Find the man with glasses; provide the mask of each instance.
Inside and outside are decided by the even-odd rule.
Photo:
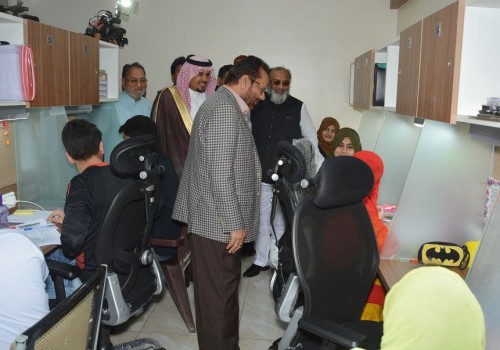
[[[291,143],[293,139],[307,138],[317,150],[317,133],[310,116],[304,103],[289,94],[291,79],[291,71],[284,67],[276,67],[271,69],[270,80],[270,87],[264,101],[252,111],[251,116],[252,132],[259,156],[262,169],[262,178],[260,202],[260,220],[259,233],[255,242],[255,255],[253,264],[243,273],[245,277],[255,277],[262,271],[269,270],[269,256],[270,244],[274,244],[274,236],[270,222],[271,211],[272,187],[273,182],[268,171],[274,168],[277,160],[276,155],[278,141],[285,140]],[[278,241],[285,231],[285,223],[278,203],[274,224]]]
[[[164,152],[173,163],[179,178],[181,177],[186,158],[192,125],[197,112],[202,103],[215,91],[216,83],[212,62],[208,59],[200,56],[188,55],[177,77],[175,86],[171,86],[159,91],[153,105],[151,117],[157,124],[159,133],[159,144],[160,150]]]
[[[191,239],[197,335],[200,350],[237,350],[239,338],[239,313],[238,288],[241,278],[241,265],[240,250],[245,241],[255,240],[259,223],[259,196],[261,177],[259,160],[251,132],[248,126],[248,114],[264,97],[264,91],[269,81],[269,68],[265,62],[253,55],[235,64],[226,77],[225,84],[203,103],[194,121],[189,149],[174,208],[173,219],[187,223]]]
[[[127,120],[136,115],[150,115],[153,103],[144,97],[146,93],[147,85],[146,73],[144,68],[138,61],[133,63],[124,65],[122,72],[122,91],[119,96],[119,101],[116,105],[119,123],[121,127]]]

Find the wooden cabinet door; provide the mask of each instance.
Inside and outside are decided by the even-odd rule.
[[[456,124],[458,91],[464,12],[464,0],[459,0],[428,17],[423,20],[421,57],[417,115],[418,117]]]
[[[373,97],[374,64],[375,51],[372,49],[355,59],[355,66],[354,89],[353,107],[360,109],[370,109],[372,105]]]
[[[422,20],[412,26],[401,32],[400,36],[399,59],[398,81],[397,90],[396,113],[411,116],[416,116],[417,110],[419,79],[421,45],[422,31]]]
[[[69,89],[69,65],[68,54],[69,46],[68,38],[69,32],[64,30],[29,20],[25,20],[24,24],[25,28],[25,44],[31,45],[33,49],[36,84],[36,95],[34,100],[29,103],[29,107],[37,107],[64,106],[70,104]]]
[[[70,105],[86,105],[90,104],[95,105],[99,104],[99,83],[98,79],[99,53],[99,40],[95,38],[76,33],[71,32],[69,36],[70,44],[69,42],[70,49],[69,53],[70,59],[70,73],[69,77],[70,85]]]

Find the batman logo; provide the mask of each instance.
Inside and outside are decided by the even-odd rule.
[[[429,264],[447,266],[459,266],[463,258],[463,249],[458,246],[449,246],[433,244],[427,244],[423,246],[422,255],[422,262],[425,264]]]

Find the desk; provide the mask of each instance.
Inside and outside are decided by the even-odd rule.
[[[379,265],[379,276],[387,292],[391,287],[401,279],[405,274],[414,269],[419,267],[426,266],[421,264],[414,264],[407,260],[395,260],[381,259]],[[463,270],[461,270],[457,267],[451,267],[447,268],[459,274],[463,278],[465,279],[470,268],[466,268]]]
[[[42,251],[45,256],[54,250],[59,246],[55,244],[51,245],[41,246],[40,248]]]

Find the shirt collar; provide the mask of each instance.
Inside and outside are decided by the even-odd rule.
[[[245,121],[247,121],[250,110],[248,106],[240,96],[233,90],[227,85],[224,85],[225,89],[226,88],[232,93],[236,100],[240,109],[243,114]]]

